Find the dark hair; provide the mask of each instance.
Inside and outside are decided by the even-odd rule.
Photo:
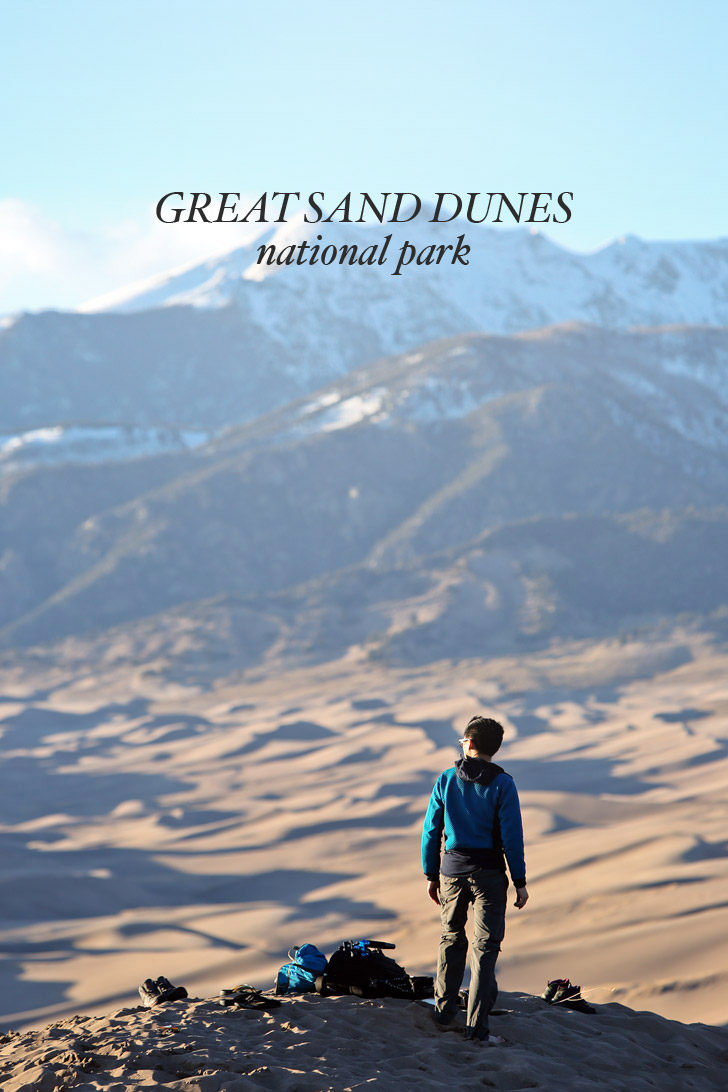
[[[492,756],[497,752],[501,745],[504,735],[504,728],[500,723],[493,719],[476,715],[470,720],[464,733],[464,737],[472,740],[476,750],[481,754]]]

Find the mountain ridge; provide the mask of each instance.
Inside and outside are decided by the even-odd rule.
[[[564,322],[582,321],[611,329],[673,325],[716,327],[728,325],[728,242],[656,244],[628,239],[587,256],[568,251],[538,234],[473,227],[470,266],[411,266],[398,278],[385,267],[287,267],[252,280],[254,243],[162,281],[152,292],[128,298],[120,310],[26,314],[0,329],[0,432],[27,430],[70,419],[215,428],[254,419],[371,361],[414,350],[417,345],[474,331],[510,335]],[[381,235],[380,226],[330,225],[325,230],[338,240],[360,230],[364,239]],[[444,239],[460,229],[445,224],[426,225]],[[281,240],[301,229],[287,223],[270,236]]]
[[[616,332],[573,326],[547,331],[545,338],[469,335],[421,346],[417,351],[362,367],[337,383],[190,450],[95,467],[41,467],[1,478],[4,532],[0,542],[3,642],[29,643],[124,622],[183,603],[228,593],[268,596],[356,566],[394,572],[410,561],[429,574],[435,554],[532,519],[561,521],[561,563],[584,569],[576,540],[569,546],[566,519],[610,519],[629,512],[720,508],[725,503],[728,407],[723,399],[722,368],[709,366],[702,342],[708,337],[717,363],[728,355],[728,331]],[[533,552],[527,527],[513,541],[521,575],[496,567],[503,594],[517,612],[508,624],[516,632]],[[707,586],[723,587],[714,570],[698,569],[698,582],[687,581],[679,604],[665,592],[665,609],[705,611]],[[621,531],[615,539],[622,557],[636,556],[634,540]],[[721,522],[709,532],[706,557],[721,546]],[[669,586],[678,578],[680,559],[670,547]],[[606,598],[602,605],[610,625],[622,624]],[[558,573],[547,559],[544,580],[559,585]],[[619,593],[620,611],[632,619],[629,596]],[[484,573],[474,581],[487,598],[490,576]],[[697,369],[691,368],[693,337],[698,338]],[[632,578],[628,565],[622,581],[627,590]]]
[[[648,242],[635,235],[622,236],[590,252],[573,251],[535,228],[496,228],[457,220],[440,223],[417,221],[391,224],[305,224],[300,213],[285,224],[264,228],[259,237],[216,257],[161,276],[150,290],[124,289],[101,300],[80,305],[79,311],[135,310],[182,304],[200,307],[221,307],[240,299],[240,292],[250,292],[263,281],[273,279],[281,292],[283,277],[294,280],[297,292],[304,292],[312,278],[312,267],[259,264],[255,257],[261,246],[286,247],[310,240],[309,245],[372,247],[389,235],[391,255],[408,240],[420,251],[434,239],[437,245],[462,233],[470,249],[468,269],[446,257],[436,265],[405,265],[397,281],[392,279],[391,256],[384,265],[351,268],[336,261],[316,272],[336,274],[339,283],[328,278],[325,290],[344,291],[344,278],[365,275],[364,286],[369,289],[371,279],[384,281],[389,292],[404,293],[405,277],[415,275],[419,291],[430,286],[453,307],[463,306],[475,329],[513,334],[520,325],[513,308],[519,282],[527,286],[532,296],[530,303],[523,301],[516,307],[531,329],[577,318],[603,325],[636,325],[640,313],[648,326],[675,321],[725,325],[728,319],[725,289],[728,276],[728,238],[705,241]],[[713,310],[706,303],[712,296]]]

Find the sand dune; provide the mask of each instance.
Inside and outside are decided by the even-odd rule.
[[[3,1027],[22,1028],[135,1002],[137,985],[156,968],[206,997],[233,980],[268,987],[289,946],[309,940],[328,952],[346,937],[374,935],[397,942],[397,956],[412,974],[433,972],[438,931],[437,911],[426,898],[418,859],[422,815],[435,776],[455,759],[455,740],[473,711],[485,709],[503,718],[508,732],[499,760],[517,779],[524,809],[531,902],[522,914],[510,909],[499,973],[502,988],[540,994],[548,978],[571,977],[595,1003],[617,1001],[685,1021],[728,1022],[728,977],[726,831],[728,656],[704,634],[686,629],[624,642],[573,642],[530,656],[395,669],[357,658],[295,672],[248,673],[186,687],[166,679],[162,661],[138,672],[112,657],[95,661],[90,649],[72,670],[58,659],[46,670],[39,656],[5,660],[0,707],[5,786],[0,802],[0,835],[4,865],[0,885],[0,992]]]
[[[193,999],[151,1009],[132,1007],[100,1017],[73,1017],[36,1032],[4,1036],[0,1049],[0,1078],[4,1092],[48,1092],[166,1088],[197,1092],[241,1092],[263,1088],[281,1092],[358,1092],[365,1089],[417,1088],[434,1092],[445,1087],[519,1089],[591,1089],[639,1092],[650,1090],[723,1090],[728,1056],[728,1031],[697,1024],[685,1025],[611,1003],[588,1015],[555,1007],[527,994],[509,993],[501,996],[503,1014],[492,1018],[493,1028],[507,1043],[497,1046],[466,1043],[456,1030],[444,1033],[433,1026],[427,1004],[386,999],[320,998],[314,995],[286,999],[281,1007],[268,1012],[223,1010],[214,1000]]]

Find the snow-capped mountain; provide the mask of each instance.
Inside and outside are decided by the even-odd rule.
[[[384,224],[305,224],[301,215],[230,253],[90,302],[78,309],[87,313],[108,310],[127,312],[167,306],[218,308],[258,300],[257,319],[267,316],[275,331],[277,314],[312,309],[320,296],[328,297],[330,310],[342,320],[358,315],[372,326],[371,302],[381,309],[383,288],[398,311],[380,313],[382,350],[389,352],[405,348],[397,342],[397,328],[406,314],[424,314],[438,301],[437,311],[458,316],[457,331],[478,330],[508,333],[573,320],[608,326],[687,324],[728,324],[728,239],[705,242],[646,242],[630,234],[592,253],[581,254],[565,249],[534,229],[499,229],[458,220],[447,223],[428,223],[425,209],[414,223]],[[256,264],[260,247],[274,246],[277,252],[304,242],[321,247],[355,245],[361,250],[380,244],[391,234],[384,265],[361,266],[337,263],[287,266]],[[399,249],[409,242],[419,255],[429,246],[451,245],[462,233],[469,248],[468,266],[452,261],[452,250],[437,264],[416,264],[416,257],[394,277]],[[275,307],[271,290],[281,299]],[[386,343],[387,331],[394,341]]]
[[[629,237],[588,256],[569,252],[539,234],[450,223],[363,226],[334,224],[321,228],[296,221],[270,231],[254,243],[104,302],[110,310],[22,315],[0,332],[0,432],[16,434],[55,423],[102,422],[150,426],[158,422],[207,430],[247,421],[322,388],[367,362],[414,349],[418,345],[471,331],[518,332],[564,321],[582,321],[613,328],[680,324],[719,325],[728,324],[728,239],[713,242],[649,243]],[[409,266],[397,277],[389,259],[383,266],[257,266],[257,245],[293,246],[322,234],[321,245],[375,245],[391,234],[391,254],[408,238],[417,245],[451,246],[460,232],[471,247],[468,265]]]

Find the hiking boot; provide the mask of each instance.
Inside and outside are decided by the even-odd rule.
[[[469,1026],[465,1028],[464,1039],[470,1042],[491,1046],[503,1045],[507,1042],[503,1037],[491,1034],[487,1029],[478,1031],[474,1028]]]
[[[581,997],[580,986],[576,985],[571,985],[566,979],[565,984],[559,985],[551,1000],[551,1004],[559,1004],[571,1009],[585,1013],[595,1013],[596,1009]]]
[[[159,1004],[177,1001],[187,997],[188,993],[185,987],[175,987],[169,980],[162,976],[159,976],[153,985],[157,993],[157,998],[152,1004]]]
[[[150,1008],[160,1003],[162,993],[157,982],[148,978],[139,986],[138,991],[142,1001],[146,1008]]]
[[[436,1027],[440,1030],[462,1030],[455,1024],[457,1013],[449,1015],[434,1009],[431,1014],[431,1018]]]
[[[580,987],[577,985],[571,985],[566,979],[566,982],[558,986],[551,1000],[550,1004],[557,1004],[564,1003],[570,999],[580,998]]]
[[[548,981],[546,990],[542,993],[541,998],[550,1003],[552,1003],[558,990],[564,988],[570,987],[570,983],[568,979],[559,979]]]

